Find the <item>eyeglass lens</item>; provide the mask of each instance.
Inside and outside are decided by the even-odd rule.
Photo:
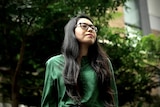
[[[95,25],[90,25],[86,23],[79,23],[80,27],[86,30],[88,30],[89,27],[96,32],[97,32],[97,27],[93,26]]]

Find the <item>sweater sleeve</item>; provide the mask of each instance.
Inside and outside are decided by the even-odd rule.
[[[53,63],[50,62],[52,61],[47,61],[46,64],[46,68],[45,77],[43,91],[41,101],[41,107],[58,107],[57,105],[58,101],[56,100],[58,100],[57,93],[56,82],[57,78],[56,80],[56,75],[54,69]]]
[[[108,59],[108,61],[112,75],[111,82],[111,86],[114,92],[114,99],[115,107],[118,107],[118,93],[116,84],[114,74],[114,72],[111,61]]]

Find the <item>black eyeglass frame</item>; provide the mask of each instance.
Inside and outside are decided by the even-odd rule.
[[[79,26],[78,25],[83,29],[87,31],[89,27],[96,32],[98,32],[98,30],[96,26],[85,23],[78,23],[75,27]],[[82,24],[87,26],[86,27],[82,26]]]

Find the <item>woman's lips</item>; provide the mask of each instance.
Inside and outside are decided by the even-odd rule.
[[[93,38],[93,35],[91,34],[86,34],[87,37]]]

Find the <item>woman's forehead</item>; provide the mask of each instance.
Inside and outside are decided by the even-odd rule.
[[[80,18],[77,23],[78,25],[78,23],[82,23],[93,24],[89,19],[85,18]]]

